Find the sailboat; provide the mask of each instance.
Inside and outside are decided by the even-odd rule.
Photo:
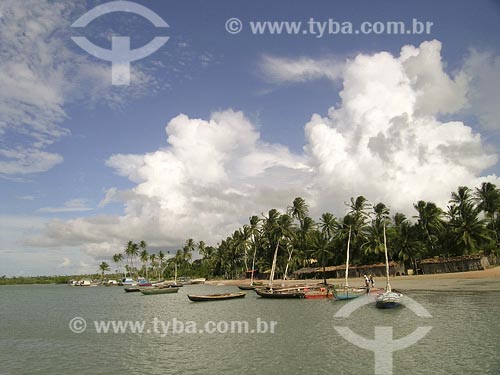
[[[387,248],[386,240],[386,236],[385,223],[384,224],[383,231],[386,266],[386,285],[385,292],[380,294],[376,298],[376,308],[386,308],[384,309],[394,308],[400,306],[403,295],[400,292],[392,291],[390,283],[389,274],[389,264]]]
[[[293,298],[304,298],[305,294],[303,288],[291,287],[286,287],[275,289],[273,289],[273,282],[276,268],[278,248],[279,248],[279,241],[278,241],[274,254],[272,266],[270,275],[269,286],[268,288],[255,288],[255,292],[261,297],[266,298],[282,299]]]
[[[367,293],[367,288],[362,288],[350,287],[348,283],[349,260],[350,256],[350,247],[351,231],[351,227],[349,227],[349,235],[347,245],[346,263],[345,278],[345,282],[343,287],[339,288],[333,288],[333,294],[336,300],[348,300],[356,298],[362,295]]]

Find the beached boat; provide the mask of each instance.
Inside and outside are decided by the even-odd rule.
[[[197,295],[188,295],[189,300],[194,301],[192,302],[211,301],[215,301],[232,299],[243,298],[247,295],[246,294],[242,292],[237,292],[239,293],[225,293],[219,294]]]
[[[320,284],[319,286],[315,286],[310,288],[305,288],[303,289],[304,293],[304,298],[309,299],[333,299],[334,297],[332,291],[328,285]]]
[[[261,297],[266,298],[285,299],[290,298],[304,298],[305,293],[302,288],[292,287],[285,287],[273,288],[273,284],[276,267],[277,259],[277,255],[280,241],[278,241],[274,253],[272,265],[268,287],[260,287],[254,289],[257,294]]]
[[[148,280],[144,278],[139,278],[137,281],[137,286],[141,287],[145,287],[152,286],[152,283]]]
[[[162,287],[164,288],[156,287],[149,287],[145,288],[140,288],[140,292],[144,295],[151,295],[166,294],[177,293],[179,289],[178,287]]]
[[[380,294],[376,298],[376,308],[382,308],[386,309],[393,308],[400,306],[403,295],[400,293],[391,289],[390,281],[389,276],[389,265],[388,254],[387,250],[386,237],[385,225],[384,223],[383,233],[384,239],[384,243],[386,266],[386,285],[385,292]]]
[[[345,280],[344,285],[339,288],[334,286],[333,293],[336,300],[348,300],[356,298],[362,295],[367,293],[367,289],[358,287],[350,287],[348,283],[349,262],[350,254],[351,227],[349,227],[349,233],[347,245],[346,256],[346,261]]]
[[[255,291],[259,296],[264,298],[285,299],[296,299],[305,298],[305,293],[303,289],[291,288],[269,289],[271,288],[256,288]]]

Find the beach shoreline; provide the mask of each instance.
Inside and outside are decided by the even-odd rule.
[[[464,272],[436,274],[423,275],[401,276],[391,277],[391,286],[398,289],[411,291],[500,291],[500,267],[493,267],[485,270]],[[207,280],[206,284],[213,285],[224,285],[233,286],[246,284],[250,284],[250,279],[241,279],[239,280]],[[312,284],[316,284],[323,281],[320,279],[308,279],[298,280],[275,280],[274,285]],[[364,284],[362,278],[349,278],[349,284],[355,286]],[[375,280],[375,287],[385,287],[385,278],[378,276]],[[339,284],[343,283],[344,279],[327,279],[328,284]],[[267,280],[257,280],[266,284]]]

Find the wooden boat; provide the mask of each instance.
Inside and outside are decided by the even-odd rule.
[[[320,284],[322,285],[310,288],[305,288],[303,289],[304,293],[304,298],[309,299],[333,299],[334,297],[332,291],[328,285]]]
[[[179,289],[180,288],[174,287],[165,287],[161,288],[157,287],[149,287],[147,288],[141,288],[140,291],[143,295],[151,295],[166,294],[177,293]]]
[[[345,279],[344,286],[337,288],[333,287],[333,293],[336,300],[348,300],[356,298],[362,295],[367,293],[367,288],[362,288],[350,287],[348,283],[349,260],[350,256],[350,247],[351,231],[351,227],[349,227],[349,233],[347,245],[346,256],[346,262]]]
[[[125,287],[124,290],[126,293],[136,292],[140,292],[141,291],[139,287],[132,286],[134,287]]]
[[[254,289],[257,294],[261,297],[266,298],[285,299],[298,298],[304,298],[305,294],[303,288],[291,287],[283,287],[273,288],[273,282],[276,268],[277,258],[277,254],[279,246],[279,242],[278,240],[274,253],[272,265],[268,287],[260,287]]]
[[[188,295],[188,299],[194,302],[209,301],[215,301],[233,299],[240,298],[244,298],[246,294],[242,292],[237,292],[239,293],[225,293],[219,294],[197,295]]]
[[[238,285],[238,288],[241,290],[253,290],[257,287],[253,285]]]
[[[264,298],[285,299],[296,299],[305,298],[305,293],[303,289],[295,289],[297,288],[289,289],[280,289],[260,288],[256,288],[255,291],[259,296]]]
[[[386,238],[385,223],[383,228],[384,244],[386,265],[386,285],[385,292],[380,294],[376,298],[376,308],[382,308],[386,309],[393,308],[400,306],[403,295],[399,292],[391,289],[389,277],[389,265],[387,247],[386,242]]]
[[[253,283],[252,280],[250,284],[244,284],[238,285],[238,288],[241,290],[253,290],[258,287],[261,287],[262,285],[262,283]]]

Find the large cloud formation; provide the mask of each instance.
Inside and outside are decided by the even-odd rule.
[[[341,102],[338,108],[330,108],[326,117],[314,113],[305,127],[306,139],[303,154],[293,154],[283,145],[265,143],[254,126],[241,112],[230,110],[214,113],[209,120],[194,119],[182,114],[172,119],[166,127],[168,145],[163,149],[143,155],[112,155],[106,163],[116,172],[137,184],[132,190],[109,189],[101,205],[118,200],[126,206],[122,216],[105,216],[50,222],[41,236],[28,240],[39,246],[84,245],[89,253],[96,255],[115,251],[129,238],[144,238],[153,246],[175,246],[192,237],[214,243],[248,220],[248,216],[275,207],[282,209],[297,196],[302,196],[309,202],[313,216],[329,210],[343,216],[346,199],[361,194],[373,201],[383,201],[392,209],[412,214],[412,204],[419,199],[431,200],[445,206],[451,192],[459,185],[476,186],[486,179],[499,184],[497,176],[481,176],[486,170],[497,163],[497,155],[486,148],[479,135],[461,121],[440,122],[440,116],[453,114],[467,106],[467,74],[462,72],[450,77],[444,70],[438,41],[424,42],[418,47],[404,46],[399,57],[385,52],[357,56],[342,66],[343,89],[340,93]],[[298,72],[300,79],[280,76],[279,81],[300,81],[304,78],[303,70],[296,66],[287,73]],[[322,76],[316,72],[311,78]]]

